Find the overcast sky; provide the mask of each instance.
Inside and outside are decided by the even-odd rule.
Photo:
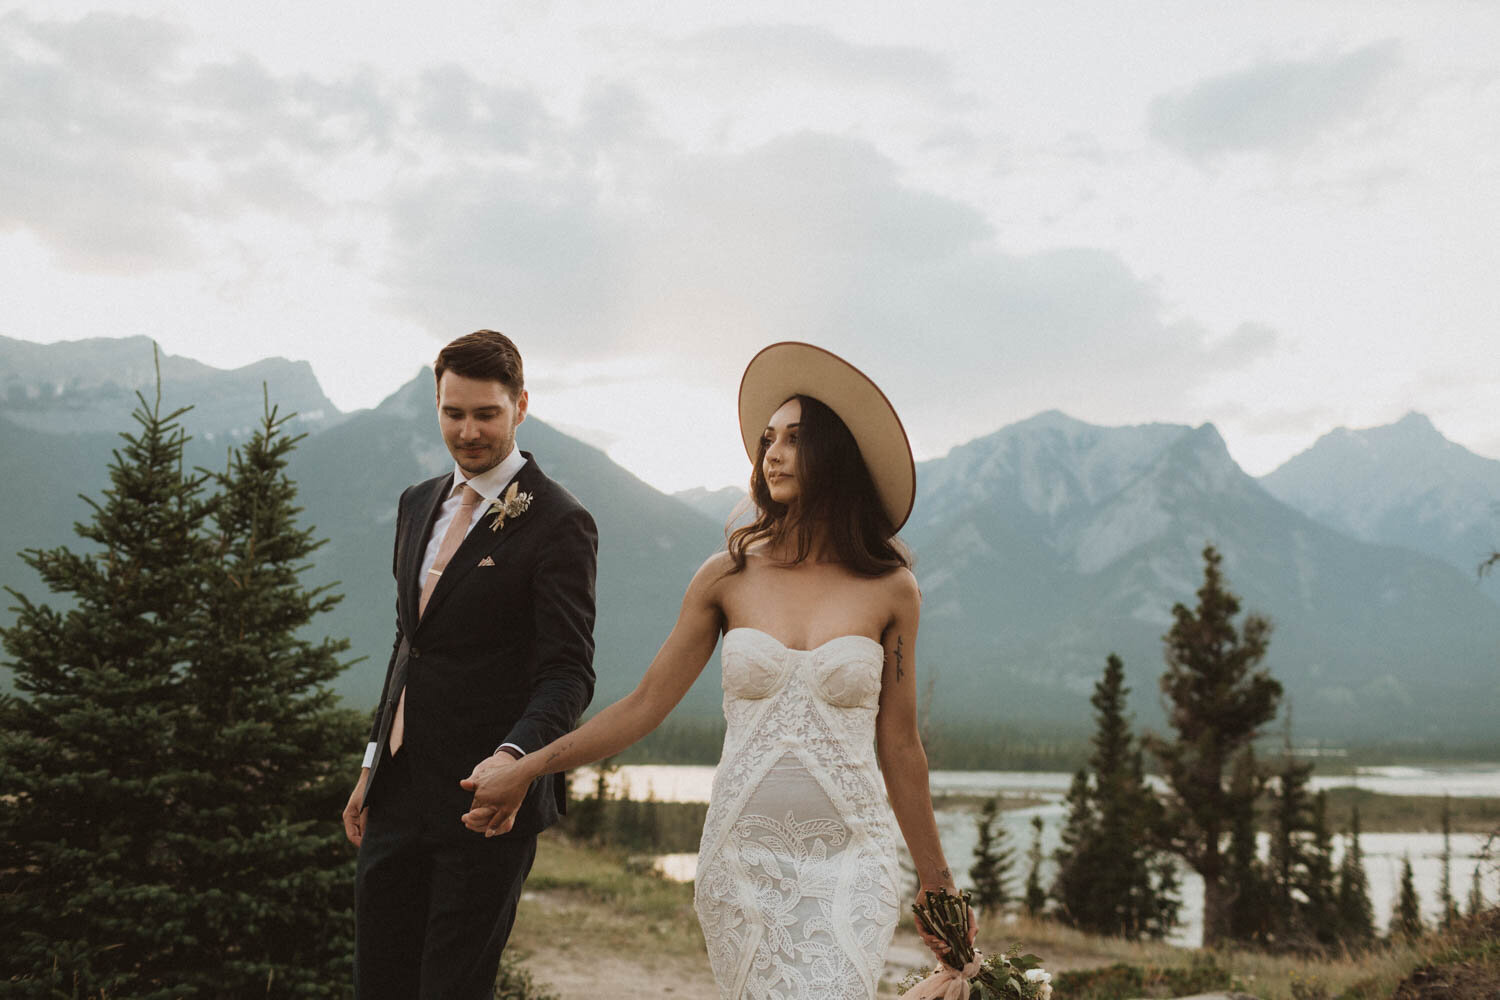
[[[410,379],[448,339],[483,325],[511,333],[526,355],[534,414],[608,449],[617,461],[664,490],[743,481],[746,465],[734,424],[734,395],[744,363],[766,342],[804,338],[836,350],[868,371],[897,403],[921,459],[1049,408],[1100,424],[1213,421],[1247,471],[1264,474],[1334,426],[1372,426],[1420,409],[1452,440],[1500,458],[1500,6],[1488,2],[1149,3],[590,3],[172,2],[105,5],[52,0],[10,5],[0,15],[0,334],[36,341],[148,334],[170,352],[231,368],[271,354],[308,361],[341,409],[369,407]]]

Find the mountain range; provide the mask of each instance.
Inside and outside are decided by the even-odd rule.
[[[1500,602],[1475,580],[1476,550],[1495,545],[1500,463],[1461,449],[1415,414],[1388,428],[1334,432],[1259,482],[1238,468],[1212,425],[1099,427],[1051,411],[1009,426],[918,466],[918,502],[903,536],[913,549],[924,599],[919,669],[933,677],[932,717],[939,720],[1056,726],[1075,733],[1089,726],[1088,694],[1110,651],[1122,655],[1140,721],[1160,725],[1161,640],[1175,602],[1193,604],[1206,543],[1218,547],[1229,586],[1275,626],[1267,663],[1288,688],[1301,735],[1335,740],[1452,742],[1490,738],[1500,695]],[[354,705],[369,706],[377,695],[393,631],[390,564],[395,498],[407,484],[452,468],[433,423],[432,373],[426,370],[375,408],[343,415],[332,407],[306,365],[272,358],[231,372],[162,356],[164,406],[195,405],[184,417],[192,464],[222,468],[226,447],[256,424],[262,409],[262,381],[282,411],[299,410],[296,430],[309,433],[292,457],[304,519],[329,539],[308,575],[310,583],[337,581],[346,600],[317,627],[350,638],[361,661],[342,676],[339,689]],[[0,583],[43,600],[36,577],[12,553],[27,547],[80,546],[70,526],[89,512],[75,494],[98,495],[136,390],[155,388],[150,343],[142,338],[37,345],[0,338],[5,403],[0,412]],[[743,494],[734,490],[665,495],[631,475],[601,452],[531,416],[519,434],[521,446],[592,509],[600,528],[597,706],[629,690],[669,630],[690,574],[723,540],[723,522]],[[678,713],[692,719],[718,713],[717,662],[694,686]]]

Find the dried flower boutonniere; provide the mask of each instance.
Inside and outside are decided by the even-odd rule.
[[[496,515],[490,526],[490,530],[498,532],[508,518],[514,518],[525,512],[529,508],[532,498],[532,493],[518,492],[518,484],[512,483],[503,497],[491,501],[486,513]]]

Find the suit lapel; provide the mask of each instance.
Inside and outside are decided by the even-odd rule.
[[[413,517],[409,522],[402,541],[398,598],[402,603],[401,613],[404,621],[413,623],[411,632],[418,620],[418,611],[421,588],[420,572],[425,550],[441,504],[450,491],[454,475],[449,474],[422,484],[413,500]]]
[[[499,563],[501,549],[516,536],[525,533],[534,516],[533,510],[506,519],[499,529],[491,529],[496,516],[486,513],[469,532],[444,570],[429,600],[424,621],[431,617],[434,610],[469,574],[475,572],[479,562],[487,557]],[[519,494],[529,494],[535,499],[539,486],[547,482],[528,453],[527,461],[514,480]]]

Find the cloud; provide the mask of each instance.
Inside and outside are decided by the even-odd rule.
[[[807,25],[749,23],[711,28],[687,37],[677,48],[702,68],[742,81],[783,77],[849,87],[878,87],[910,96],[953,100],[951,63],[941,55],[914,46],[857,44],[846,40],[827,28]]]
[[[732,374],[757,347],[776,339],[808,339],[880,368],[874,373],[915,421],[950,435],[918,446],[944,447],[1035,411],[1056,407],[1100,420],[1155,419],[1192,406],[1193,392],[1207,376],[1246,367],[1277,349],[1275,332],[1252,324],[1221,334],[1170,314],[1157,288],[1109,251],[1078,247],[1023,254],[1004,251],[988,218],[966,203],[914,187],[874,144],[843,136],[801,131],[739,152],[662,151],[646,126],[621,143],[654,148],[658,154],[609,199],[592,180],[596,166],[579,160],[558,171],[507,169],[435,177],[401,201],[388,279],[404,310],[441,334],[503,321],[527,342],[528,354],[563,362],[571,358],[647,356],[667,359],[678,370]]]
[[[1204,79],[1183,92],[1156,97],[1149,106],[1148,125],[1151,136],[1165,145],[1195,160],[1248,151],[1294,152],[1359,121],[1368,114],[1382,88],[1401,65],[1401,45],[1395,40],[1383,40],[1348,52],[1316,59],[1265,61],[1245,70]]]
[[[0,184],[8,193],[0,207],[0,231],[26,230],[36,235],[69,268],[79,271],[137,273],[190,266],[205,256],[205,232],[252,209],[310,219],[327,204],[310,180],[309,161],[325,166],[363,144],[389,143],[395,111],[368,73],[328,84],[307,76],[275,77],[248,56],[226,63],[191,65],[184,54],[182,33],[164,21],[96,12],[74,21],[36,20],[14,11],[0,19],[0,94],[4,95],[5,128],[0,130]]]

